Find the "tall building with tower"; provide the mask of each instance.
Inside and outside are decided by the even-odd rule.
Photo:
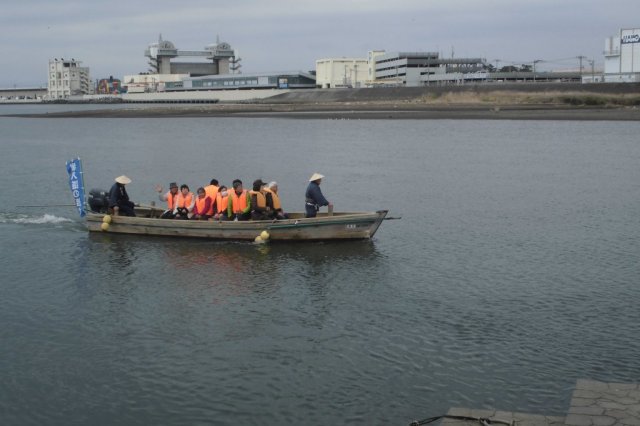
[[[218,41],[205,47],[203,50],[185,50],[179,49],[170,41],[162,39],[162,35],[160,35],[158,41],[148,46],[145,52],[145,56],[149,59],[150,73],[163,75],[172,74],[187,74],[193,77],[222,74],[228,74],[231,69],[239,69],[239,63],[235,52],[228,43]],[[181,60],[187,58],[187,61]]]

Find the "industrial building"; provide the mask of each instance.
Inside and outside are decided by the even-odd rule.
[[[55,58],[54,60],[49,60],[48,85],[48,99],[67,99],[71,96],[84,95],[93,93],[93,88],[91,81],[89,68],[80,66],[81,62],[74,59],[68,60]]]
[[[167,82],[172,82],[181,81],[185,78],[189,78],[189,74],[139,74],[137,75],[125,75],[123,79],[123,85],[127,92],[128,93],[151,93],[164,91],[164,88]]]
[[[580,82],[581,72],[560,72],[536,71],[535,66],[538,61],[508,70],[495,71],[483,58],[442,58],[438,52],[395,52],[389,53],[380,50],[368,51],[367,59],[353,58],[324,58],[316,61],[316,72],[317,86],[323,88],[392,86],[414,87],[436,85],[456,85],[468,83],[493,82]]]
[[[236,53],[228,43],[218,41],[206,47],[202,50],[178,50],[173,43],[167,40],[163,40],[161,34],[157,43],[153,43],[144,51],[149,60],[150,69],[148,73],[124,76],[123,85],[129,94],[172,92],[236,90],[251,89],[282,89],[315,88],[316,80],[314,74],[300,71],[287,72],[239,74],[240,65]],[[178,58],[197,58],[201,61],[181,62],[172,60]]]
[[[23,101],[40,100],[46,96],[47,92],[47,87],[24,87],[22,88],[0,88],[0,102],[15,101]]]
[[[214,75],[199,77],[188,77],[184,78],[179,81],[168,81],[164,83],[164,91],[183,91],[206,90],[218,90],[275,89],[291,89],[312,88],[316,88],[316,79],[312,74],[300,71],[294,72],[263,73]]]
[[[202,50],[181,50],[176,48],[174,44],[170,41],[162,39],[162,35],[160,35],[157,43],[151,44],[145,51],[145,56],[149,58],[150,73],[163,75],[170,74],[187,74],[194,77],[207,75],[228,74],[231,70],[235,70],[239,67],[238,60],[235,52],[228,43],[218,41],[214,44],[208,45]],[[185,58],[191,58],[191,61],[171,61],[176,58],[180,59]]]
[[[328,58],[316,60],[316,75],[317,87],[326,88],[392,86],[401,86],[414,87],[435,84],[447,84],[488,79],[487,65],[485,60],[480,58],[456,58],[444,59],[436,52],[398,52],[388,53],[382,50],[373,50],[368,52],[367,58]]]
[[[379,83],[390,82],[399,83],[405,86],[422,86],[437,82],[457,82],[462,80],[473,79],[473,75],[486,72],[487,68],[486,60],[479,58],[441,58],[438,52],[398,52],[394,53],[386,53],[375,57],[375,80]]]
[[[366,58],[325,58],[316,60],[316,86],[322,88],[352,88],[363,87],[365,82],[369,79],[368,62]]]
[[[605,46],[604,53],[605,59],[604,82],[640,82],[640,27],[633,29],[620,29],[618,35],[609,37],[605,40]]]

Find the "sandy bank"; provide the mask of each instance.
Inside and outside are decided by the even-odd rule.
[[[529,105],[477,104],[432,104],[405,102],[340,102],[336,103],[291,104],[231,104],[162,106],[142,106],[138,108],[116,109],[101,109],[97,104],[95,110],[62,112],[41,114],[14,114],[6,116],[19,117],[52,118],[80,118],[84,117],[99,118],[146,118],[169,117],[273,117],[295,119],[495,119],[524,120],[620,120],[631,121],[640,120],[640,107],[618,107],[551,105],[547,104]]]

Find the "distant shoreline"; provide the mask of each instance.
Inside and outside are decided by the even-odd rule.
[[[47,113],[11,114],[1,115],[5,117],[42,118],[132,118],[187,117],[263,117],[295,119],[481,119],[504,120],[567,120],[640,121],[640,107],[618,107],[551,105],[453,104],[429,104],[398,102],[339,102],[341,103],[288,104],[280,103],[191,105],[168,106],[147,105],[134,108],[118,109],[101,109],[97,104],[95,110],[71,111]]]
[[[81,110],[73,110],[74,106],[70,104],[69,111],[61,112],[18,114],[6,114],[2,116],[44,118],[144,118],[167,117],[272,117],[294,119],[491,119],[514,120],[581,120],[640,121],[640,83],[610,84],[522,84],[517,84],[378,88],[292,90],[261,99],[230,99],[239,93],[250,96],[253,92],[221,91],[219,102],[215,98],[217,91],[207,92],[216,103],[139,103],[113,108],[104,103],[84,104]],[[199,100],[182,93],[175,100]]]

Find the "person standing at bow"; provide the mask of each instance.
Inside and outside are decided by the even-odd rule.
[[[306,190],[305,197],[305,218],[311,218],[316,217],[318,211],[321,206],[327,206],[331,209],[333,208],[333,204],[331,203],[324,197],[320,188],[320,184],[324,176],[318,173],[314,173],[309,180],[309,184]]]

